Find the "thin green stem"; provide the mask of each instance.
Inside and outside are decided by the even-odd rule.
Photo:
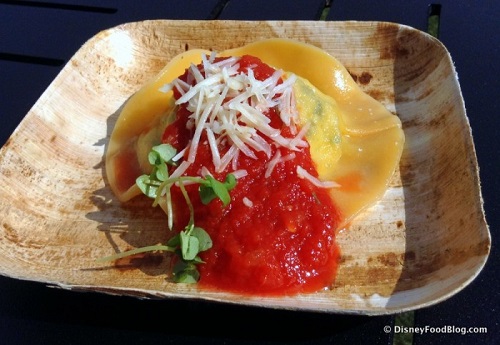
[[[163,245],[153,245],[149,246],[146,246],[119,253],[109,256],[101,258],[96,261],[101,262],[107,262],[116,260],[122,258],[142,253],[156,251],[163,251],[174,252],[175,248]]]
[[[191,202],[184,185],[181,181],[179,184],[179,186],[181,191],[185,199],[189,209],[190,213],[190,220],[188,226],[185,228],[192,228],[194,224],[194,208]]]

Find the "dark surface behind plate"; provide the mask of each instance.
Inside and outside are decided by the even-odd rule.
[[[193,301],[148,301],[90,293],[79,293],[48,288],[41,284],[0,277],[0,324],[1,344],[80,344],[103,343],[135,344],[139,343],[226,344],[322,344],[343,343],[388,344],[393,342],[393,334],[384,332],[384,325],[393,326],[394,316],[371,317],[322,314],[255,309]],[[263,6],[243,1],[152,1],[146,4],[130,1],[89,1],[54,0],[50,2],[34,1],[0,1],[0,97],[1,113],[0,142],[4,143],[22,118],[57,74],[72,54],[89,38],[99,31],[124,22],[148,19],[295,19],[314,20],[320,18],[315,2],[307,7],[290,6],[289,1],[278,1],[282,10],[279,16],[270,16]],[[500,221],[497,198],[500,191],[498,161],[499,138],[497,129],[499,60],[498,25],[499,3],[495,1],[439,1],[442,5],[440,38],[449,50],[455,62],[474,136],[479,163],[487,218],[494,242],[488,263],[478,278],[463,291],[441,304],[415,312],[415,326],[487,327],[487,334],[445,334],[436,332],[413,335],[414,344],[471,344],[500,342],[496,310],[499,306],[497,236]],[[327,20],[389,20],[425,29],[428,2],[422,1],[388,1],[378,2],[337,0],[332,2]]]

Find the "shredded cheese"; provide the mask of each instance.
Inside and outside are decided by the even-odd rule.
[[[236,179],[239,179],[244,177],[248,175],[248,171],[244,169],[240,169],[242,170],[237,170],[232,172],[232,173]]]
[[[297,169],[296,169],[298,177],[301,178],[305,179],[309,181],[314,185],[321,188],[333,188],[340,187],[340,186],[337,182],[333,181],[322,181],[310,174],[310,173],[300,166],[297,166]]]
[[[172,173],[170,176],[170,178],[174,178],[182,176],[187,169],[188,169],[191,164],[189,161],[183,161]]]
[[[174,157],[174,161],[187,157],[172,174],[172,177],[181,176],[195,160],[202,136],[204,132],[212,155],[212,160],[216,173],[220,173],[230,165],[236,178],[241,178],[247,175],[247,170],[238,170],[238,159],[241,154],[257,160],[256,152],[263,152],[267,157],[271,156],[273,144],[276,148],[275,154],[266,165],[265,177],[269,178],[278,164],[295,158],[294,152],[283,157],[280,148],[296,151],[308,146],[305,136],[309,128],[308,124],[298,130],[299,118],[293,88],[296,78],[293,74],[280,83],[279,82],[284,76],[283,71],[279,70],[263,81],[257,80],[251,65],[245,73],[239,71],[239,57],[232,57],[215,62],[214,52],[210,56],[202,55],[202,71],[194,63],[189,67],[186,82],[178,79],[160,88],[160,92],[167,92],[175,88],[181,96],[176,101],[177,105],[184,104],[191,114],[187,123],[187,129],[194,129],[193,139]],[[281,120],[289,128],[294,138],[283,137],[279,129],[272,127],[266,112],[275,107],[277,108]],[[331,181],[322,181],[313,176],[299,165],[296,170],[298,177],[306,179],[316,186],[323,188],[339,187],[338,183]],[[203,167],[200,172],[201,176],[213,175],[207,168]],[[244,204],[250,207],[254,204],[247,198],[243,198]],[[222,153],[219,148],[226,145],[229,147]]]
[[[253,207],[253,203],[249,198],[245,197],[242,200],[244,205],[248,207]]]
[[[301,131],[297,134],[296,130],[299,119],[292,86],[297,78],[292,74],[284,82],[279,83],[284,71],[278,70],[268,78],[262,81],[256,79],[251,66],[246,73],[238,72],[239,57],[233,57],[215,62],[215,53],[209,56],[203,55],[202,60],[203,71],[193,64],[188,68],[187,82],[177,79],[161,88],[160,91],[167,92],[175,87],[182,97],[176,100],[176,104],[184,104],[192,114],[187,125],[194,129],[194,135],[187,147],[180,152],[187,152],[187,162],[191,163],[195,161],[202,134],[206,134],[216,173],[224,171],[230,163],[234,171],[238,169],[238,158],[240,153],[257,160],[256,152],[264,152],[269,158],[272,151],[268,139],[278,147],[285,147],[292,150],[297,150],[308,145],[304,138],[306,130]],[[273,107],[277,107],[284,124],[290,127],[295,137],[287,138],[282,136],[280,130],[271,126],[269,117],[264,114]],[[226,143],[230,146],[223,155],[218,148]]]

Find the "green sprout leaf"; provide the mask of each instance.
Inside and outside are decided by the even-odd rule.
[[[173,268],[173,281],[180,283],[195,283],[201,278],[196,265],[204,263],[198,254],[211,248],[213,244],[209,235],[203,228],[195,226],[194,213],[194,208],[184,184],[186,182],[199,184],[199,194],[203,204],[207,204],[218,197],[226,207],[231,201],[229,191],[236,186],[236,179],[234,175],[228,174],[223,183],[211,176],[201,177],[187,176],[169,177],[169,165],[174,165],[172,159],[176,154],[175,148],[168,144],[160,144],[152,148],[148,155],[149,162],[153,167],[151,173],[142,175],[136,179],[136,183],[142,193],[154,200],[153,206],[160,205],[167,215],[169,229],[173,229],[173,211],[171,197],[171,188],[175,185],[179,187],[185,200],[190,213],[190,219],[184,230],[169,239],[166,245],[158,245],[139,248],[126,252],[117,254],[103,259],[107,261],[148,251],[166,251],[174,253],[178,256],[178,261]]]
[[[232,174],[228,174],[226,177],[224,184],[227,190],[229,191],[233,189],[236,185],[237,181],[235,176]]]
[[[161,160],[159,155],[158,153],[154,151],[150,151],[148,155],[148,160],[150,164],[150,165],[155,166],[159,164],[161,164]]]
[[[167,243],[168,246],[173,247],[179,247],[181,243],[180,240],[180,233],[169,239],[169,241]]]
[[[192,260],[196,257],[199,252],[199,240],[188,232],[181,231],[180,234],[180,244],[181,248],[182,258],[187,261]]]
[[[164,182],[165,181],[169,178],[168,168],[166,164],[161,164],[156,166],[156,178],[160,181]]]
[[[175,264],[173,270],[174,282],[178,283],[182,283],[189,284],[197,283],[200,277],[200,275],[197,269],[195,264],[187,262],[181,260]]]
[[[226,178],[225,182],[223,183],[208,175],[205,177],[205,181],[200,185],[199,191],[201,199],[203,204],[209,204],[213,199],[218,198],[222,201],[224,206],[227,206],[230,202],[231,198],[229,192],[236,184],[236,180],[233,174],[229,174]]]
[[[172,146],[168,144],[161,144],[153,147],[151,152],[153,152],[157,154],[159,158],[161,158],[165,163],[169,163],[176,154],[176,149]],[[155,165],[159,163],[156,163],[152,165]]]
[[[150,198],[156,198],[158,190],[158,185],[157,185],[151,181],[151,179],[149,175],[141,175],[136,179],[136,183],[139,188],[143,194],[144,194]]]
[[[206,205],[208,204],[217,197],[217,196],[211,186],[204,185],[200,185],[199,190],[200,197],[203,204]]]
[[[205,251],[211,248],[213,243],[208,233],[203,229],[199,227],[194,227],[191,232],[191,236],[195,237],[198,239],[199,245],[199,252]]]

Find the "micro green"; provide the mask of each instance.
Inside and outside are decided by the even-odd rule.
[[[170,189],[175,185],[179,187],[189,209],[190,213],[190,220],[183,230],[168,240],[166,246],[162,244],[138,248],[103,258],[99,261],[110,261],[140,253],[156,251],[163,251],[175,253],[179,258],[173,269],[173,281],[180,283],[196,283],[200,276],[196,265],[203,263],[198,254],[212,248],[212,241],[208,233],[200,227],[195,226],[194,211],[193,205],[184,185],[186,182],[199,184],[199,193],[202,203],[206,205],[215,199],[220,199],[225,207],[232,201],[229,192],[236,186],[236,179],[234,175],[228,174],[223,182],[219,181],[210,175],[203,177],[183,176],[170,178],[168,166],[176,164],[172,161],[176,154],[175,148],[168,144],[163,144],[153,147],[148,156],[149,163],[153,166],[151,173],[139,176],[136,180],[137,185],[144,195],[154,199],[153,206],[160,205],[167,215],[169,229],[173,230],[173,213]]]

